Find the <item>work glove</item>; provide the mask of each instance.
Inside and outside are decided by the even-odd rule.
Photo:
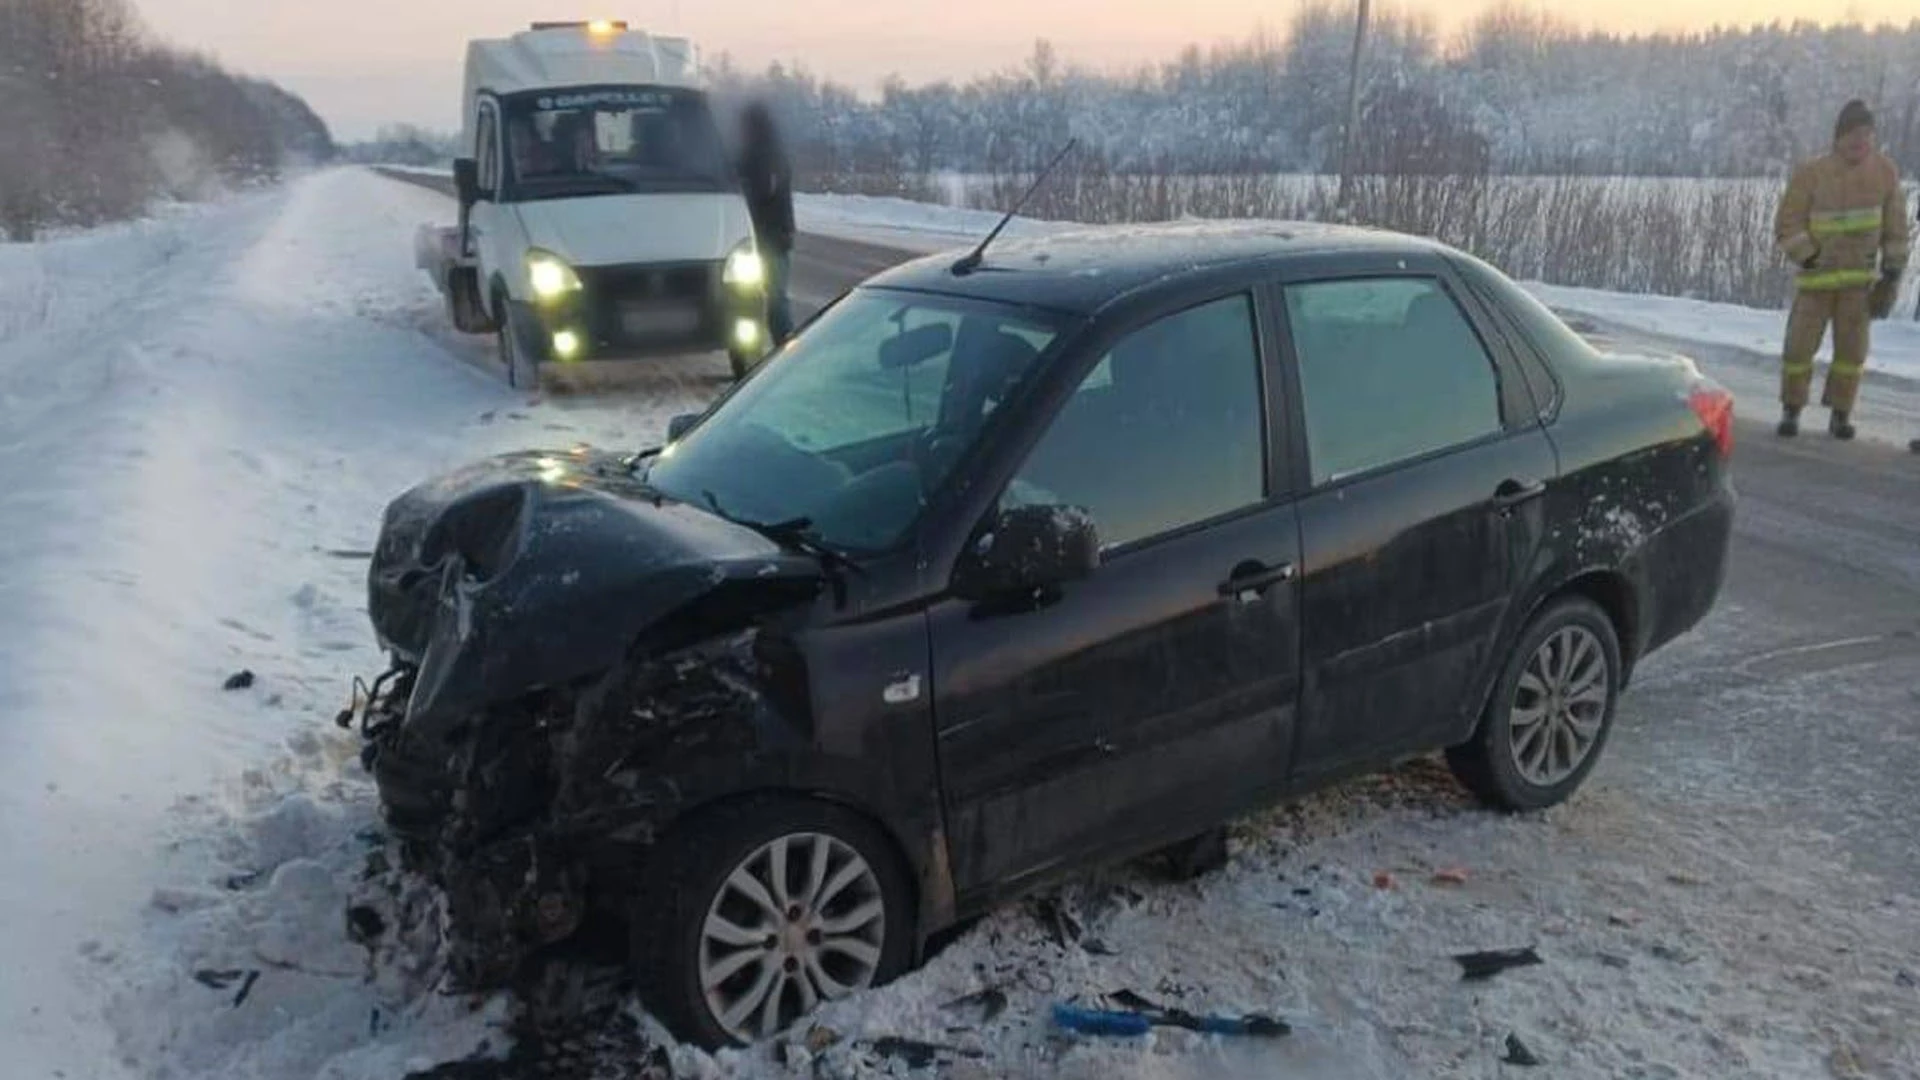
[[[1889,271],[1883,273],[1882,277],[1872,288],[1869,295],[1869,317],[1874,320],[1884,320],[1891,316],[1898,297],[1901,275],[1899,271]]]

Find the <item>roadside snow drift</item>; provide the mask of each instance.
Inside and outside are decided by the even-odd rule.
[[[284,190],[42,245],[0,247],[0,515],[9,548],[0,565],[0,891],[0,950],[10,969],[0,988],[0,1043],[9,1049],[9,1076],[313,1076],[320,1062],[370,1041],[369,1008],[391,1000],[363,984],[366,958],[344,940],[341,904],[363,867],[374,810],[330,716],[345,703],[349,677],[379,670],[364,612],[365,557],[386,501],[427,473],[500,448],[592,441],[637,445],[719,384],[725,366],[666,369],[646,396],[531,406],[488,370],[491,343],[454,338],[429,283],[413,269],[407,237],[419,222],[451,216],[447,200],[354,169],[309,176]],[[211,989],[192,980],[199,969],[260,971],[242,1007],[230,1008],[240,981]],[[112,991],[127,998],[105,1027],[99,1003]],[[258,676],[249,689],[221,689],[242,668]],[[395,1076],[381,1065],[348,1075]]]

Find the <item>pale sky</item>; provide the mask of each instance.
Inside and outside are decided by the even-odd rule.
[[[1242,37],[1262,23],[1281,28],[1296,5],[1291,0],[134,0],[151,29],[174,44],[212,54],[232,69],[275,79],[304,96],[343,139],[366,137],[381,123],[403,120],[445,130],[455,127],[465,40],[511,33],[538,19],[623,18],[640,27],[693,36],[710,56],[729,51],[743,67],[799,58],[810,70],[868,91],[895,71],[913,82],[965,76],[1012,66],[1028,56],[1035,38],[1049,38],[1066,61],[1103,68],[1171,58],[1182,45]],[[1683,29],[1778,19],[1847,17],[1904,22],[1916,16],[1916,0],[1854,0],[1842,6],[1827,0],[1612,0],[1596,5],[1539,4],[1571,13],[1582,23],[1618,30]],[[1385,6],[1432,12],[1445,28],[1488,6],[1487,0],[1385,0]]]

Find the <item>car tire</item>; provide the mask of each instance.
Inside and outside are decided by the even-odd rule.
[[[511,306],[504,298],[496,302],[502,313],[498,320],[497,338],[501,361],[505,368],[509,386],[519,390],[537,390],[539,386],[538,359],[529,355],[523,346],[518,324],[513,314]]]
[[[1563,802],[1576,791],[1597,762],[1611,732],[1624,670],[1617,632],[1607,612],[1585,597],[1565,597],[1549,603],[1531,622],[1515,644],[1471,741],[1447,750],[1447,760],[1456,777],[1483,802],[1500,809],[1519,812],[1542,810]]]
[[[677,828],[649,852],[629,917],[632,961],[643,1002],[679,1037],[709,1048],[743,1044],[788,1028],[819,1004],[889,981],[904,971],[911,960],[915,929],[913,894],[905,868],[890,839],[863,816],[833,804],[801,798],[762,798],[723,806]],[[785,858],[785,890],[774,886],[777,851]],[[833,889],[822,903],[816,894]]]

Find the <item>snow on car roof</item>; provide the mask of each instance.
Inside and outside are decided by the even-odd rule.
[[[872,279],[872,285],[979,297],[1089,313],[1114,298],[1152,282],[1177,279],[1239,263],[1279,256],[1334,251],[1427,254],[1440,249],[1431,241],[1393,232],[1321,223],[1264,220],[1196,221],[1076,229],[1033,238],[996,241],[979,269],[964,275],[953,274],[956,251],[911,261]]]

